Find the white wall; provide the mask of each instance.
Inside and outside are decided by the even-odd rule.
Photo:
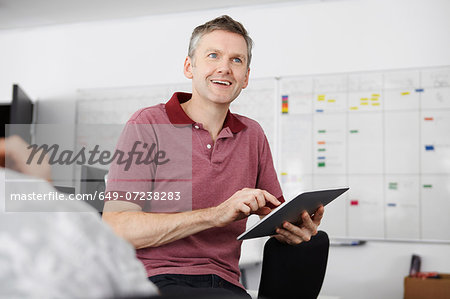
[[[20,83],[32,98],[47,101],[74,100],[77,88],[85,88],[142,85],[183,82],[182,66],[186,53],[190,33],[195,26],[221,14],[226,13],[243,22],[248,29],[255,42],[251,76],[261,77],[390,69],[450,65],[450,0],[401,0],[355,1],[304,1],[300,3],[286,3],[221,10],[195,12],[116,21],[97,22],[18,30],[0,31],[0,102],[10,101],[12,83]],[[450,245],[383,242],[370,242],[362,247],[331,247],[328,270],[323,289],[324,294],[339,295],[343,298],[401,298],[403,289],[402,277],[407,274],[411,253],[423,254],[423,270],[450,272]],[[48,110],[38,120],[45,122],[73,120],[73,104],[71,109],[58,109],[58,117],[50,120]],[[41,109],[49,109],[53,105],[41,105]]]
[[[255,77],[337,72],[445,65],[450,65],[450,40],[448,15],[450,4],[445,0],[400,0],[354,1],[303,1],[298,4],[290,3],[198,12],[123,20],[4,31],[0,31],[0,101],[8,101],[11,96],[11,83],[20,82],[32,97],[41,99],[66,98],[78,88],[122,86],[178,82],[183,82],[182,66],[185,56],[190,33],[195,26],[222,13],[228,13],[245,24],[256,43],[251,74]]]

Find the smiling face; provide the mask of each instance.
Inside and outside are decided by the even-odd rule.
[[[216,30],[202,36],[195,50],[194,57],[187,57],[184,66],[184,73],[187,78],[192,79],[192,88],[193,98],[197,98],[203,101],[207,101],[219,104],[230,104],[248,84],[249,70],[247,66],[247,45],[245,40],[241,35],[222,30]]]

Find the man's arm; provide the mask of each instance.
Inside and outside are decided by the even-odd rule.
[[[125,211],[115,212],[106,212],[117,202],[108,202],[105,206],[105,211],[102,216],[104,221],[108,223],[118,235],[122,237],[128,241],[137,249],[149,247],[157,247],[174,241],[196,233],[214,226],[214,221],[211,208],[207,209],[178,213],[149,213],[134,209],[141,209],[136,204],[125,202],[123,204],[129,205],[129,209]]]
[[[130,202],[116,201],[110,201],[105,204],[105,208],[103,214],[103,220],[109,224],[117,234],[127,240],[137,249],[149,247],[156,247],[184,238],[188,236],[213,227],[223,227],[233,222],[247,217],[252,214],[264,215],[270,213],[270,208],[265,207],[268,201],[277,206],[281,203],[273,196],[265,190],[244,188],[219,205],[214,207],[185,212],[175,213],[153,213],[143,212],[138,205]]]

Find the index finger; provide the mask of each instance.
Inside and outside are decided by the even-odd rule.
[[[280,205],[281,203],[276,197],[265,190],[262,190],[263,193],[266,200],[267,201],[271,203],[276,206]]]

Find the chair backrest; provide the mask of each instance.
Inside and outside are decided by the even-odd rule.
[[[265,243],[261,278],[259,289],[258,298],[317,298],[321,289],[325,274],[327,264],[329,247],[329,239],[327,234],[320,230],[317,235],[311,238],[310,242],[303,242],[298,245],[294,246],[281,243],[275,238],[271,238]]]

